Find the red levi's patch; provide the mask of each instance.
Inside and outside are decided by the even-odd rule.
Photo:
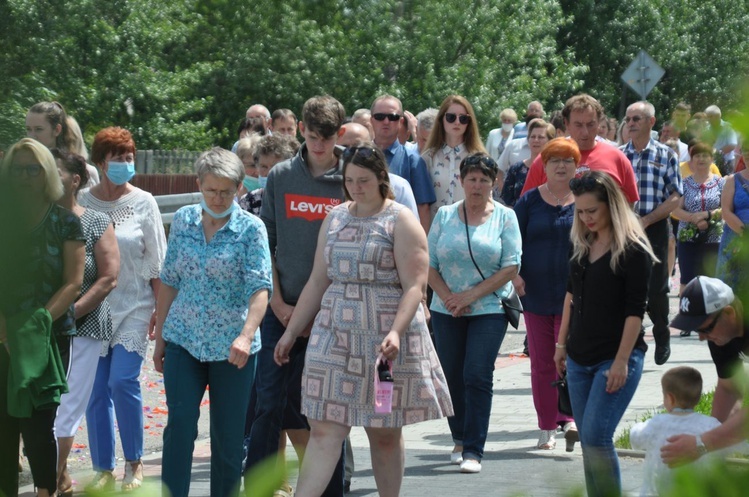
[[[285,199],[287,219],[299,217],[309,221],[319,221],[323,220],[330,210],[341,203],[341,199],[292,194],[286,194]]]

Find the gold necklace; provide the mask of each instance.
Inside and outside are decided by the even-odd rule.
[[[572,193],[571,189],[566,195],[564,195],[561,199],[554,194],[550,189],[548,185],[548,183],[545,184],[547,192],[557,201],[557,206],[561,205],[571,194]]]

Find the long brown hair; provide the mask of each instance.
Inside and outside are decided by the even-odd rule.
[[[473,107],[467,99],[459,95],[450,95],[445,98],[440,107],[433,127],[425,146],[425,152],[430,150],[433,152],[442,147],[446,141],[444,127],[443,118],[451,104],[458,104],[463,106],[470,117],[470,121],[467,126],[464,136],[464,146],[469,154],[481,153],[488,154],[481,140],[475,113]]]

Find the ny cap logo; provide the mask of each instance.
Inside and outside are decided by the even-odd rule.
[[[688,313],[689,311],[690,300],[686,297],[681,298],[680,307],[680,312],[684,313]]]

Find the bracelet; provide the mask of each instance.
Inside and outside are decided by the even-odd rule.
[[[566,348],[566,344],[555,343],[555,347],[558,349],[564,349]]]

